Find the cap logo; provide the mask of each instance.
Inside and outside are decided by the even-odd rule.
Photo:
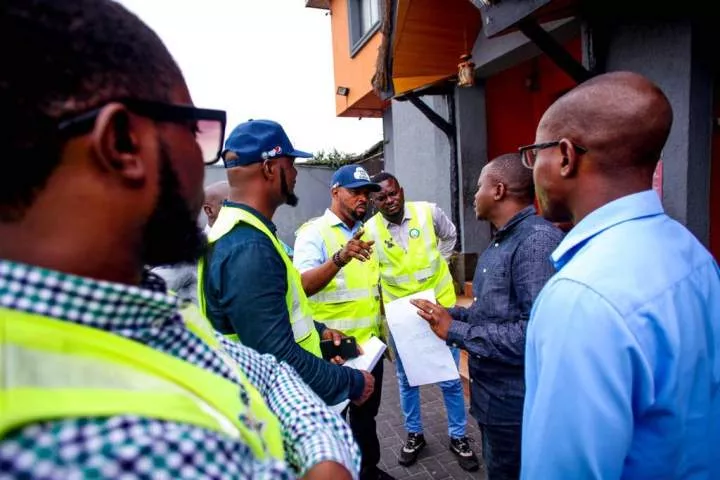
[[[353,175],[353,177],[357,180],[364,180],[368,182],[370,182],[370,178],[367,172],[361,167],[357,167]]]
[[[272,149],[268,151],[264,152],[262,152],[261,157],[264,160],[275,157],[282,154],[282,148],[279,146],[277,146]]]

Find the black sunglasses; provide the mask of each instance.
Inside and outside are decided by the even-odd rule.
[[[518,150],[520,154],[523,166],[529,169],[533,169],[536,162],[538,153],[540,150],[559,146],[560,141],[553,141],[551,142],[539,143],[520,147]],[[585,147],[572,143],[572,144],[576,151],[582,154],[586,153],[588,151]]]
[[[172,104],[162,102],[125,98],[106,101],[105,104],[115,102],[125,105],[130,111],[153,120],[187,125],[193,134],[202,153],[204,164],[209,165],[216,163],[220,157],[224,140],[226,124],[226,111],[218,110],[197,108],[192,106]],[[102,107],[99,107],[67,119],[61,120],[58,124],[58,130],[65,134],[74,135],[86,132],[92,128]]]

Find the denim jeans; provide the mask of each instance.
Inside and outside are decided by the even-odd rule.
[[[436,384],[441,388],[448,417],[448,433],[451,438],[457,438],[464,437],[466,432],[466,415],[463,386],[461,380],[457,379]],[[405,428],[408,433],[423,433],[423,428],[421,416],[420,394],[419,387],[413,387],[409,385],[399,354],[395,356],[395,362],[399,387],[400,401],[405,421]],[[455,348],[450,348],[457,366],[459,362],[460,351]],[[393,342],[392,349],[397,352]]]

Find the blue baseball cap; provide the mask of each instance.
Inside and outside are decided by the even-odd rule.
[[[358,188],[366,188],[376,193],[382,189],[379,184],[371,182],[370,177],[366,170],[361,166],[354,164],[350,165],[346,165],[340,168],[333,174],[331,182],[331,188],[340,187],[353,189]]]
[[[222,156],[225,168],[229,168],[249,165],[280,157],[305,158],[312,158],[312,154],[294,148],[281,125],[271,120],[250,120],[237,126],[230,134],[226,141]],[[225,161],[225,154],[229,151],[234,153],[239,157],[230,161]]]

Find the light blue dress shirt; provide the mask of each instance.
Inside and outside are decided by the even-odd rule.
[[[656,192],[647,191],[617,199],[590,214],[573,229],[551,256],[558,271],[536,299],[527,333],[526,360],[526,388],[522,440],[522,479],[720,479],[720,270],[712,257],[688,230],[665,214]]]
[[[327,261],[335,252],[327,252],[320,231],[320,226],[316,223],[312,223],[316,218],[310,220],[298,230],[294,248],[293,262],[295,266],[301,273],[321,265]],[[331,211],[327,208],[323,216],[331,226],[339,226],[347,240],[350,240],[363,225],[362,221],[357,221],[351,229]]]

